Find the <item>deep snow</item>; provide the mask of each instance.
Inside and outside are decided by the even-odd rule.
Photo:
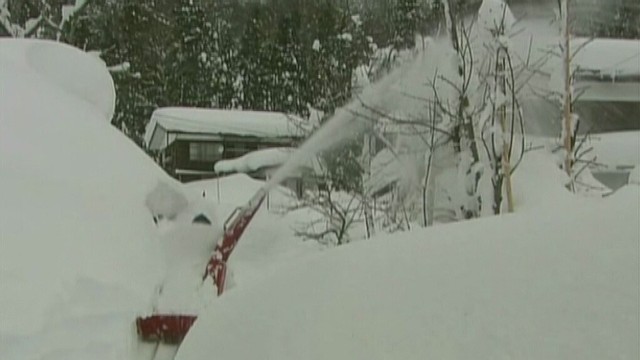
[[[548,168],[554,159],[532,155],[517,172],[516,215],[410,232],[339,249],[305,261],[323,247],[313,242],[302,242],[294,237],[292,227],[311,218],[309,212],[300,211],[281,217],[274,210],[291,199],[278,187],[255,218],[231,259],[230,290],[222,299],[215,298],[211,284],[200,281],[204,264],[227,215],[265,184],[240,175],[181,186],[167,176],[119,132],[109,125],[115,99],[112,83],[103,63],[61,44],[1,40],[0,45],[0,325],[0,359],[125,359],[133,357],[136,339],[131,325],[135,316],[156,311],[199,313],[207,309],[179,355],[182,360],[207,358],[214,354],[223,358],[421,358],[430,354],[442,358],[609,358],[638,358],[638,293],[638,192],[636,187],[626,187],[605,200],[576,198],[560,186],[567,182],[560,170]],[[405,109],[409,117],[422,109],[422,101],[402,94],[430,91],[423,81],[437,71],[434,60],[422,54],[361,96],[368,103],[379,103],[382,110]],[[589,143],[610,163],[632,165],[637,157],[637,132],[595,138]],[[324,133],[336,143],[368,124],[349,124],[354,112],[367,112],[357,101],[338,115],[342,119]],[[528,36],[541,30],[541,21],[517,24],[528,29],[511,42],[522,58],[527,52]],[[557,134],[555,119],[543,114],[526,125],[539,134]],[[556,30],[546,25],[533,53],[540,58]],[[300,164],[322,145],[321,141],[295,156],[293,166]],[[191,222],[201,212],[214,221],[211,227]],[[436,53],[442,44],[427,39],[425,46]],[[156,228],[151,215],[163,215]],[[546,79],[538,79],[534,84],[547,87]],[[274,129],[257,128],[258,136]],[[533,114],[544,107],[532,104]],[[24,99],[38,99],[38,106]],[[631,181],[637,182],[637,166]]]
[[[213,354],[219,359],[487,359],[504,358],[527,359],[637,359],[640,355],[639,332],[640,300],[640,230],[637,220],[640,216],[640,187],[630,186],[605,199],[584,199],[571,194],[563,188],[563,175],[546,155],[529,155],[514,181],[527,187],[517,199],[518,213],[397,234],[341,247],[303,262],[294,262],[260,283],[230,291],[214,302],[199,319],[178,352],[177,360],[196,360],[208,358]]]
[[[129,358],[135,343],[133,324],[136,315],[151,312],[151,302],[164,271],[161,248],[154,238],[156,231],[151,212],[145,205],[146,196],[160,181],[177,191],[177,185],[125,136],[109,124],[113,108],[113,84],[104,64],[74,48],[54,42],[1,39],[0,44],[0,260],[0,357],[4,360],[45,359],[97,359],[120,360]]]

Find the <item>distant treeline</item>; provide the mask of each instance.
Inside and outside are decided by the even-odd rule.
[[[91,1],[83,10],[64,22],[60,40],[90,51],[97,51],[108,65],[117,66],[112,73],[117,87],[117,108],[114,123],[139,143],[146,122],[155,108],[163,106],[189,106],[282,111],[305,116],[312,107],[329,113],[351,97],[354,70],[360,66],[367,66],[380,48],[404,49],[414,47],[416,34],[426,34],[434,30],[442,17],[442,8],[438,2],[415,0],[366,1],[326,0],[279,0],[257,1],[211,0],[119,0],[115,1]]]
[[[57,39],[96,53],[112,68],[118,95],[114,124],[139,143],[146,123],[154,109],[161,106],[191,106],[283,111],[305,116],[311,107],[330,112],[351,97],[353,73],[357,67],[370,65],[381,49],[399,50],[414,47],[416,35],[429,35],[441,28],[443,20],[443,0],[192,0],[87,0],[70,16],[65,16],[74,0],[7,0],[0,5],[0,35],[24,36]],[[586,36],[640,37],[640,2],[633,0],[572,0],[575,32]],[[451,7],[459,14],[474,14],[482,0],[450,0]],[[510,4],[540,4],[539,0],[510,0]],[[556,6],[557,0],[546,0],[542,6]]]

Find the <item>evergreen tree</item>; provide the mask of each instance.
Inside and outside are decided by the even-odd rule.
[[[271,39],[269,35],[270,19],[267,9],[259,4],[251,4],[249,10],[249,17],[245,24],[243,35],[240,41],[239,55],[240,63],[240,74],[242,81],[242,93],[240,103],[243,109],[260,110],[271,110],[272,104],[270,85],[270,75],[272,67],[270,56]]]
[[[597,31],[594,35],[599,36],[615,38],[619,38],[640,39],[640,5],[637,1],[623,0],[612,0],[603,5],[601,14],[605,16],[598,16],[600,22]]]
[[[169,99],[176,105],[199,107],[213,107],[217,105],[214,100],[216,90],[214,82],[217,77],[216,68],[219,64],[217,44],[214,40],[218,37],[217,30],[206,18],[204,10],[197,0],[178,0],[174,9],[175,19],[174,29],[175,38],[168,57],[169,83],[167,88]]]
[[[415,36],[418,31],[419,13],[418,0],[397,0],[397,3],[395,7],[393,24],[394,32],[394,37],[393,39],[394,47],[398,49],[411,48],[415,47]]]

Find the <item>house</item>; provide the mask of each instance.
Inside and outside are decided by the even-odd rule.
[[[147,150],[155,155],[156,159],[169,174],[184,182],[216,177],[215,166],[219,161],[239,158],[253,151],[270,148],[295,147],[301,142],[305,133],[303,120],[297,117],[281,113],[267,112],[173,107],[157,109],[153,114],[145,132],[144,140]]]
[[[584,132],[590,130],[595,133],[626,130],[640,130],[640,40],[626,39],[607,39],[603,38],[591,39],[578,38],[574,40],[573,46],[576,50],[573,60],[576,101],[575,99],[574,110],[580,117],[582,124],[586,124],[591,129],[583,128]]]

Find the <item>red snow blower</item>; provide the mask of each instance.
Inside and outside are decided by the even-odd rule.
[[[228,259],[236,246],[240,238],[258,210],[267,194],[266,189],[261,189],[242,207],[236,208],[228,218],[224,225],[224,234],[222,239],[218,242],[212,255],[206,266],[203,276],[203,282],[210,276],[217,288],[217,295],[221,296],[224,291]],[[196,315],[172,314],[155,314],[150,316],[137,318],[136,323],[137,333],[141,340],[174,344],[180,343],[184,338],[196,319]]]

